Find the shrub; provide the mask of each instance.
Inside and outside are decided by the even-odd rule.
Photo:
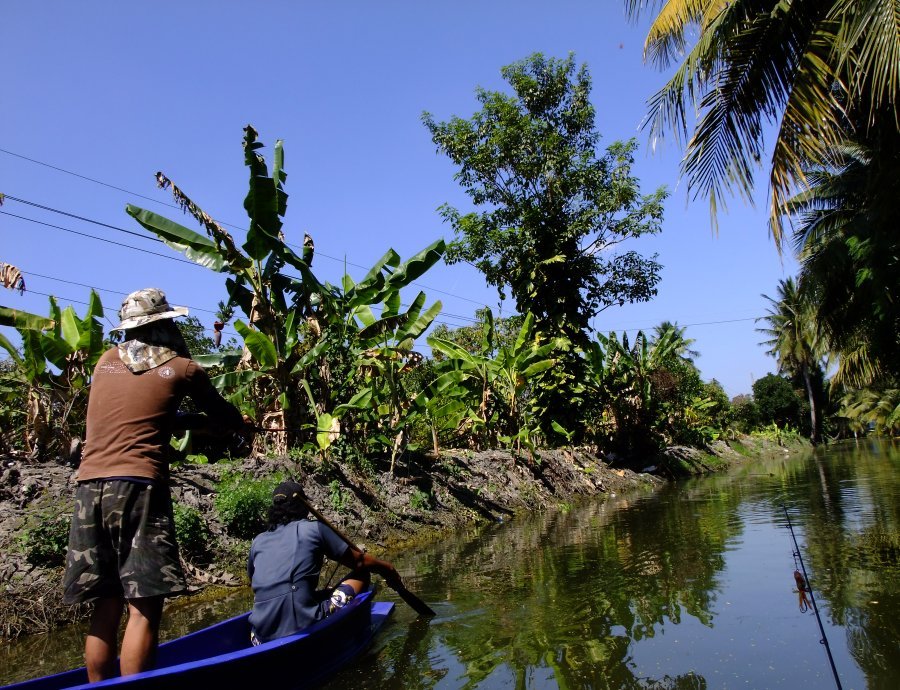
[[[266,529],[268,510],[274,488],[284,479],[278,474],[260,479],[250,479],[238,474],[226,476],[219,485],[215,503],[216,511],[229,534],[244,539],[251,539]]]
[[[769,374],[753,382],[753,398],[759,411],[761,424],[766,425],[774,423],[781,427],[789,425],[796,427],[801,423],[801,400],[796,394],[790,382],[786,378],[773,374]]]
[[[343,513],[347,507],[347,499],[343,492],[339,481],[336,479],[329,483],[329,498],[332,508],[339,513]]]
[[[433,497],[431,493],[423,491],[417,488],[413,492],[410,497],[410,505],[413,510],[429,511],[432,509]]]
[[[64,564],[68,546],[70,520],[67,516],[59,515],[47,516],[38,516],[38,521],[36,525],[25,530],[21,538],[21,544],[29,563],[36,566],[51,567],[58,567]]]
[[[196,556],[201,555],[207,551],[210,537],[210,532],[199,510],[195,508],[176,503],[174,507],[174,517],[176,537],[181,551],[188,556]]]

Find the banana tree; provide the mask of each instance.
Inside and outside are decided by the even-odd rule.
[[[429,412],[432,419],[441,423],[443,429],[455,429],[459,432],[466,427],[473,437],[489,444],[496,441],[494,429],[498,416],[493,399],[494,381],[498,374],[492,360],[494,330],[492,313],[488,310],[483,321],[479,352],[471,352],[460,345],[448,339],[432,336],[427,339],[433,352],[441,353],[445,357],[435,365],[437,377],[427,391]]]
[[[426,299],[425,293],[420,291],[406,311],[398,314],[399,292],[393,292],[396,296],[384,302],[381,314],[377,319],[368,305],[362,305],[354,311],[362,326],[355,338],[356,377],[358,391],[354,407],[362,419],[376,425],[379,431],[372,437],[383,446],[390,448],[391,456],[390,472],[393,474],[397,454],[407,445],[410,425],[416,416],[422,413],[422,406],[417,403],[418,397],[407,391],[403,383],[403,373],[421,362],[423,356],[413,349],[415,342],[432,324],[442,306],[439,300],[423,311]]]
[[[298,392],[293,371],[309,346],[309,329],[303,327],[308,321],[315,322],[317,307],[326,291],[310,270],[314,252],[312,238],[305,237],[302,255],[295,253],[287,244],[282,233],[282,219],[286,211],[287,195],[283,188],[286,177],[282,141],[275,143],[271,176],[259,149],[263,147],[255,130],[247,126],[243,142],[245,161],[250,173],[248,192],[243,202],[250,221],[245,241],[239,248],[231,235],[162,173],[157,173],[158,186],[171,189],[176,202],[205,228],[205,236],[150,211],[130,205],[125,209],[139,223],[185,257],[216,272],[225,273],[229,304],[238,305],[247,319],[235,322],[236,329],[244,337],[245,349],[237,370],[218,377],[217,384],[223,388],[231,388],[233,400],[265,426],[286,430],[275,434],[276,451],[286,452],[302,422],[302,406],[295,405]],[[216,359],[216,364],[234,361],[233,353],[225,352]],[[285,268],[295,269],[300,276],[287,275]]]
[[[102,318],[103,309],[98,295],[92,289],[85,317],[79,317],[71,306],[61,310],[54,298],[50,296],[50,317],[46,318],[0,307],[0,324],[16,328],[22,340],[22,354],[7,339],[0,336],[0,346],[6,350],[15,364],[14,375],[27,389],[26,418],[26,447],[35,457],[52,450],[61,451],[66,450],[73,435],[83,433],[83,422],[90,379],[94,368],[104,350]]]
[[[535,337],[534,328],[535,316],[529,312],[526,316],[517,338],[511,347],[501,346],[494,361],[494,366],[497,372],[495,383],[498,394],[503,395],[510,420],[517,425],[506,438],[501,439],[515,444],[517,450],[521,450],[523,442],[529,449],[533,449],[532,436],[538,428],[528,414],[528,407],[519,404],[534,378],[555,366],[558,359],[549,356],[555,351],[561,350],[567,342],[565,338],[556,338],[548,342],[541,342]]]
[[[438,241],[404,263],[391,249],[358,285],[346,277],[342,289],[319,281],[311,271],[314,249],[311,237],[305,235],[302,256],[294,252],[286,243],[281,230],[287,202],[282,141],[276,141],[271,176],[261,154],[256,131],[247,126],[244,139],[245,162],[250,170],[250,188],[243,204],[251,220],[246,240],[239,249],[232,236],[161,173],[156,174],[159,186],[171,189],[176,201],[206,229],[206,236],[147,210],[128,205],[127,211],[144,227],[190,260],[226,275],[228,303],[239,306],[246,318],[235,321],[235,328],[244,339],[244,350],[239,359],[233,351],[200,358],[202,364],[237,368],[213,379],[217,386],[265,427],[280,430],[272,432],[276,452],[284,453],[313,429],[318,433],[325,415],[330,415],[329,434],[333,435],[337,406],[355,399],[346,389],[360,358],[371,346],[358,342],[357,334],[366,327],[366,310],[381,303],[388,311],[400,302],[400,290],[425,272],[440,258],[445,245]],[[304,379],[314,401],[310,407],[301,400]],[[401,340],[393,339],[387,346],[401,349]],[[290,269],[300,275],[288,275]]]
[[[445,247],[444,240],[438,240],[404,262],[394,250],[389,250],[358,284],[346,274],[340,289],[332,288],[321,312],[322,333],[321,352],[311,351],[308,357],[319,356],[319,364],[314,381],[321,410],[344,420],[343,428],[351,442],[363,439],[370,450],[390,449],[392,473],[397,455],[407,444],[409,426],[421,409],[414,404],[416,399],[403,385],[402,374],[422,360],[422,356],[414,350],[415,341],[430,327],[442,306],[438,301],[425,309],[426,295],[420,291],[405,312],[401,310],[401,291],[433,266],[442,256]]]
[[[432,413],[435,418],[448,418],[458,425],[463,422],[471,424],[474,432],[482,431],[488,442],[500,441],[520,448],[523,443],[529,447],[534,430],[526,409],[520,403],[528,388],[537,376],[553,367],[557,360],[549,355],[563,344],[558,338],[544,344],[536,340],[534,330],[535,316],[530,313],[526,315],[514,343],[509,346],[501,346],[494,357],[489,356],[494,350],[493,314],[487,309],[482,332],[481,352],[474,354],[448,339],[432,337],[429,341],[432,349],[445,355],[446,359],[437,364],[438,377],[430,388]]]
[[[677,350],[679,344],[677,330],[669,329],[655,339],[648,338],[641,330],[637,333],[633,346],[624,332],[620,341],[614,331],[607,336],[599,333],[586,351],[586,360],[594,394],[601,404],[601,418],[609,420],[612,434],[620,445],[631,451],[637,452],[649,449],[658,435],[654,428],[656,410],[654,404],[652,377]]]

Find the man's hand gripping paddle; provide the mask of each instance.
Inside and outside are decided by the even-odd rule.
[[[436,615],[435,611],[432,609],[423,601],[401,584],[395,586],[388,584],[405,602],[419,614],[432,617]],[[313,515],[321,522],[330,528],[349,546],[355,549],[358,548],[347,536],[332,524],[314,507],[310,503],[305,496],[301,496],[300,498]]]

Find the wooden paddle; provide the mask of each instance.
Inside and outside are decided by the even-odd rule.
[[[401,584],[397,586],[388,585],[392,589],[412,608],[420,615],[435,616],[436,612],[432,609],[423,601]],[[346,535],[332,524],[303,496],[298,496],[310,511],[318,520],[331,529],[349,546],[357,550],[358,548],[355,543],[350,540]]]

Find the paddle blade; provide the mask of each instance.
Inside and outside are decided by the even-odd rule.
[[[401,585],[392,588],[405,602],[419,614],[432,617],[436,615],[436,612],[432,609],[423,601],[404,587]]]

